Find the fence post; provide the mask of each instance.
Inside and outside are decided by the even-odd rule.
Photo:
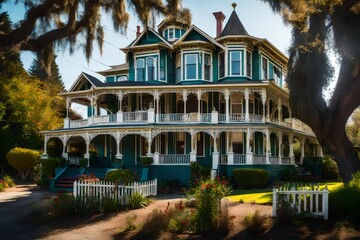
[[[158,195],[157,194],[157,186],[158,182],[156,177],[155,182],[155,189],[154,196]]]
[[[77,193],[77,181],[74,181],[73,188],[73,194],[76,199]]]
[[[322,199],[323,203],[322,204],[324,220],[328,220],[328,197],[329,191],[325,188],[323,191],[323,195]]]
[[[277,190],[274,186],[273,190],[273,194],[272,209],[272,217],[276,217],[276,213],[277,209],[276,210],[277,206]]]

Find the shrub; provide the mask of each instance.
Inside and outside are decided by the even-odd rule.
[[[119,210],[120,210],[121,206],[118,200],[116,199],[105,197],[101,200],[102,211],[106,213],[110,213],[115,212]]]
[[[328,157],[324,157],[324,159],[322,165],[322,178],[325,179],[338,179],[340,178],[339,173],[338,167],[336,162],[332,159]]]
[[[213,180],[209,179],[207,180],[201,180],[198,185],[188,192],[188,198],[194,198],[196,203],[196,210],[191,220],[193,228],[195,232],[204,232],[208,231],[212,229],[216,229],[220,214],[221,210],[221,199],[226,196],[230,193],[230,189],[227,185],[227,181],[220,181],[220,179]]]
[[[140,158],[141,162],[141,165],[144,167],[149,167],[153,162],[153,158],[151,157],[142,157]]]
[[[233,172],[233,178],[234,182],[237,187],[252,188],[263,188],[266,186],[269,179],[269,172],[265,170],[261,169],[234,169]]]
[[[329,208],[332,213],[337,214],[343,214],[351,216],[357,220],[360,220],[360,200],[359,202],[360,196],[360,174],[359,172],[353,175],[353,180],[347,185],[345,185],[336,189],[329,194]]]
[[[79,164],[81,168],[84,168],[88,166],[88,164],[89,160],[87,158],[83,158],[79,160]]]
[[[200,165],[198,162],[191,162],[190,164],[191,176],[194,184],[196,185],[197,182],[201,180],[205,180],[210,178],[211,168],[208,168],[210,167]]]
[[[135,173],[132,171],[128,169],[115,169],[108,172],[105,177],[105,181],[108,181],[119,184],[123,184],[126,185],[135,181]]]
[[[268,224],[268,220],[266,216],[265,215],[261,215],[259,211],[257,210],[256,209],[255,213],[246,215],[242,223],[247,230],[253,233],[257,236],[261,235],[262,234],[265,232]]]
[[[15,186],[14,179],[8,175],[4,175],[3,180],[4,189],[5,188],[7,188]]]
[[[297,180],[300,175],[300,172],[294,167],[285,167],[287,168],[282,168],[278,173],[278,179],[281,181],[292,181]]]
[[[75,206],[75,199],[73,195],[66,192],[61,191],[57,193],[57,194],[53,199],[55,203],[55,205],[56,215],[61,216],[67,216],[72,215],[74,214],[76,209]]]
[[[277,223],[281,223],[279,224],[290,222],[297,213],[297,211],[296,206],[292,206],[290,202],[283,196],[285,195],[278,195],[278,198],[279,200],[277,204],[276,213],[276,219]]]
[[[10,165],[18,171],[20,177],[24,182],[27,177],[29,173],[31,168],[34,166],[40,155],[39,152],[30,149],[20,148],[12,148],[7,154],[7,159]]]
[[[191,228],[191,220],[195,211],[194,209],[190,210],[191,209],[186,208],[182,200],[180,202],[175,204],[175,208],[171,214],[172,216],[169,221],[168,226],[169,230],[175,233],[181,233]]]
[[[128,207],[131,209],[135,209],[142,208],[146,207],[149,203],[150,202],[148,198],[147,198],[142,194],[138,192],[134,192],[128,199]]]
[[[160,211],[162,210],[155,209],[149,214],[141,228],[140,233],[142,238],[138,238],[141,239],[155,239],[159,236],[160,232],[166,230],[168,227],[168,223],[170,219],[173,215],[174,211],[170,211],[169,206],[165,212]]]
[[[41,159],[41,168],[42,174],[46,177],[44,178],[49,178],[55,175],[55,168],[59,167],[61,163],[63,160],[60,158],[56,157],[52,157],[52,158],[45,159]]]

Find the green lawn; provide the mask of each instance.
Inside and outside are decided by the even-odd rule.
[[[271,204],[272,200],[272,189],[268,188],[264,189],[250,189],[252,190],[246,189],[234,190],[232,191],[230,196],[226,197],[231,201],[236,202],[239,202],[241,198],[243,202],[246,203],[267,204]],[[331,191],[341,186],[342,186],[342,182],[325,182],[319,184],[321,189],[323,189],[326,185],[329,191]]]

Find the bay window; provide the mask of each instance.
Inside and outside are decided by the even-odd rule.
[[[242,70],[241,72],[242,66],[240,65],[242,65],[241,61],[242,57],[242,53],[239,51],[230,51],[230,71],[231,69],[230,75],[235,76],[233,75],[237,76],[242,74]]]
[[[197,79],[197,60],[198,54],[186,54],[185,57],[185,79],[188,80]]]
[[[210,80],[211,72],[211,59],[210,54],[204,54],[204,79],[206,80]]]
[[[147,80],[149,81],[151,81],[155,80],[155,63],[154,58],[147,58]]]

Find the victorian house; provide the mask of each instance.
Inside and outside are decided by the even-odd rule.
[[[266,39],[249,35],[234,9],[223,29],[225,15],[221,12],[215,12],[217,35],[213,38],[194,25],[190,25],[175,18],[169,18],[162,21],[157,30],[147,27],[141,33],[139,26],[136,39],[128,46],[121,49],[126,55],[125,63],[117,65],[98,73],[104,76],[104,80],[100,80],[86,73],[81,73],[67,93],[61,94],[66,100],[68,110],[74,102],[88,107],[88,117],[77,121],[65,117],[63,128],[43,132],[45,138],[44,157],[47,157],[47,144],[50,139],[57,139],[61,143],[64,157],[69,160],[69,166],[78,164],[71,151],[74,146],[83,146],[83,157],[90,159],[89,169],[101,168],[110,169],[113,161],[118,160],[123,168],[133,169],[140,172],[141,167],[139,160],[141,156],[151,156],[154,163],[150,166],[149,177],[162,180],[177,179],[183,184],[187,184],[190,179],[190,163],[195,161],[212,169],[212,174],[231,176],[233,168],[261,168],[269,170],[273,175],[284,166],[294,165],[302,161],[306,144],[312,144],[313,155],[320,156],[322,152],[311,129],[297,119],[293,118],[289,107],[288,92],[284,89],[288,58]],[[301,153],[299,159],[294,159],[294,143],[300,144]],[[91,158],[91,153],[96,153],[95,157]]]

